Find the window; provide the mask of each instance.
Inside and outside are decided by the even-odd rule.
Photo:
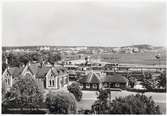
[[[93,88],[97,88],[97,84],[93,84]]]
[[[54,86],[54,80],[52,80],[52,86]]]
[[[51,79],[49,82],[50,82],[50,87],[52,84]]]
[[[8,79],[8,85],[10,85],[10,79]]]
[[[87,82],[86,87],[87,88],[89,88],[89,84]]]
[[[106,89],[108,87],[108,83],[104,83],[103,85]]]
[[[83,88],[83,84],[80,84],[81,90]]]
[[[119,87],[121,86],[117,83],[116,82],[115,87]]]

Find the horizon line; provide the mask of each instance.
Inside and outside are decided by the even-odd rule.
[[[132,46],[141,45],[145,45],[157,47],[167,47],[163,45],[156,46],[158,45],[144,44],[130,44],[130,45],[116,46],[105,46],[91,45],[8,45],[6,46],[2,45],[2,47],[39,47],[43,46],[54,47],[125,47]]]

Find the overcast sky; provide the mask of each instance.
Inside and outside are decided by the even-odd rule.
[[[135,44],[149,44],[159,46],[165,46],[166,43],[165,38],[165,22],[166,24],[165,15],[165,4],[162,2],[95,2],[21,2],[16,2],[4,3],[3,8],[3,33],[2,46],[13,46],[36,45],[63,45],[74,46],[107,46],[111,47],[116,46],[123,46]]]

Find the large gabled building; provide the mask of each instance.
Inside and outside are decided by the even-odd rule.
[[[17,77],[24,77],[29,76],[35,79],[36,80],[39,87],[45,89],[59,89],[65,86],[69,81],[69,77],[66,69],[62,66],[51,66],[41,65],[38,63],[33,64],[29,63],[24,67],[19,68],[17,67],[10,67],[6,68],[2,75],[2,82],[4,83],[6,91],[7,90],[9,90],[17,79],[19,78]]]

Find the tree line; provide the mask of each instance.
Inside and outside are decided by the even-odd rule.
[[[32,52],[28,53],[22,52],[21,53],[19,52],[15,53],[17,52],[2,53],[2,73],[6,68],[7,66],[14,67],[18,67],[24,65],[25,65],[29,62],[33,61],[41,63],[44,62],[48,62],[53,65],[56,62],[61,60],[61,54],[57,52],[44,51],[40,51],[38,52]]]

